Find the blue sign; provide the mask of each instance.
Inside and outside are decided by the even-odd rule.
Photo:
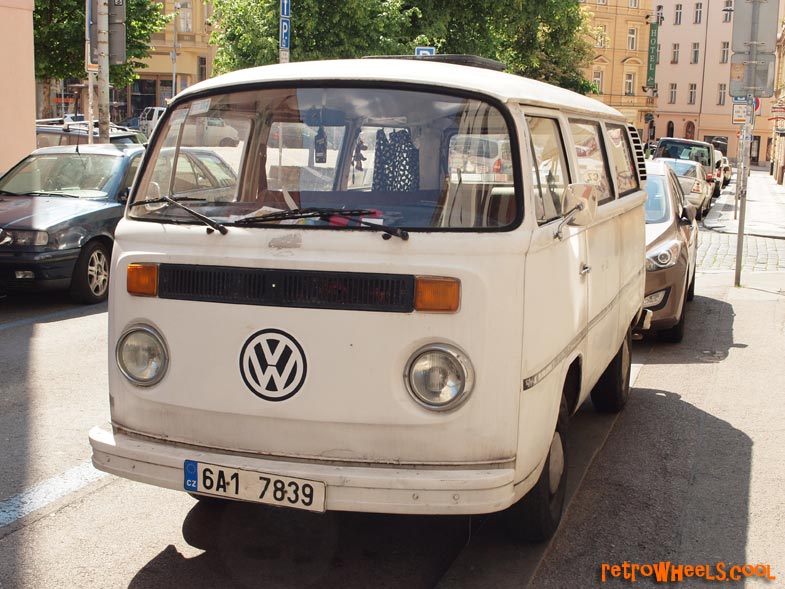
[[[280,22],[280,49],[290,49],[290,19],[281,17]]]
[[[198,491],[198,463],[190,460],[184,460],[184,489],[187,491]]]
[[[290,11],[291,9],[290,0],[280,0],[280,17],[284,18],[288,18],[291,16]]]
[[[435,47],[419,46],[415,48],[415,56],[432,56],[436,54],[436,50]]]

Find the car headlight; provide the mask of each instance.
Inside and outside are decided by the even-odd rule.
[[[439,411],[449,410],[464,402],[471,392],[474,382],[474,372],[468,357],[456,347],[446,344],[430,344],[416,351],[408,361],[404,375],[404,380],[408,391],[417,402],[429,409]]]
[[[646,262],[646,271],[654,271],[672,267],[677,263],[681,249],[681,243],[674,240],[666,243],[647,253]]]
[[[165,375],[168,365],[168,352],[162,337],[152,327],[145,325],[136,325],[127,330],[119,339],[116,349],[116,359],[119,369],[128,380],[139,386],[151,386],[158,383]]]
[[[30,246],[44,246],[48,244],[49,238],[48,233],[44,231],[24,230],[7,230],[3,233],[1,242],[4,244],[29,247]]]

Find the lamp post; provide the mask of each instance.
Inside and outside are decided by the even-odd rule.
[[[180,2],[175,2],[174,7],[173,32],[174,30],[173,45],[173,49],[171,54],[172,62],[172,97],[173,99],[177,92],[177,52],[178,12],[181,7]]]

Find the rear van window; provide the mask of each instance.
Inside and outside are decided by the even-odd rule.
[[[599,122],[575,120],[570,119],[570,126],[575,143],[578,166],[582,182],[597,186],[599,191],[598,204],[602,205],[613,200],[614,196],[610,185],[607,159],[603,145],[601,128]]]

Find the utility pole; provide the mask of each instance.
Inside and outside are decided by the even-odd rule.
[[[177,52],[178,46],[177,42],[178,28],[178,18],[179,14],[178,11],[181,7],[180,3],[176,2],[174,4],[173,34],[174,32],[173,41],[173,49],[171,54],[172,60],[172,95],[172,100],[177,93]]]
[[[99,128],[99,143],[109,143],[109,125],[110,121],[109,102],[109,37],[108,33],[109,25],[109,9],[107,0],[97,0],[97,25],[98,81],[99,97],[98,106]]]

